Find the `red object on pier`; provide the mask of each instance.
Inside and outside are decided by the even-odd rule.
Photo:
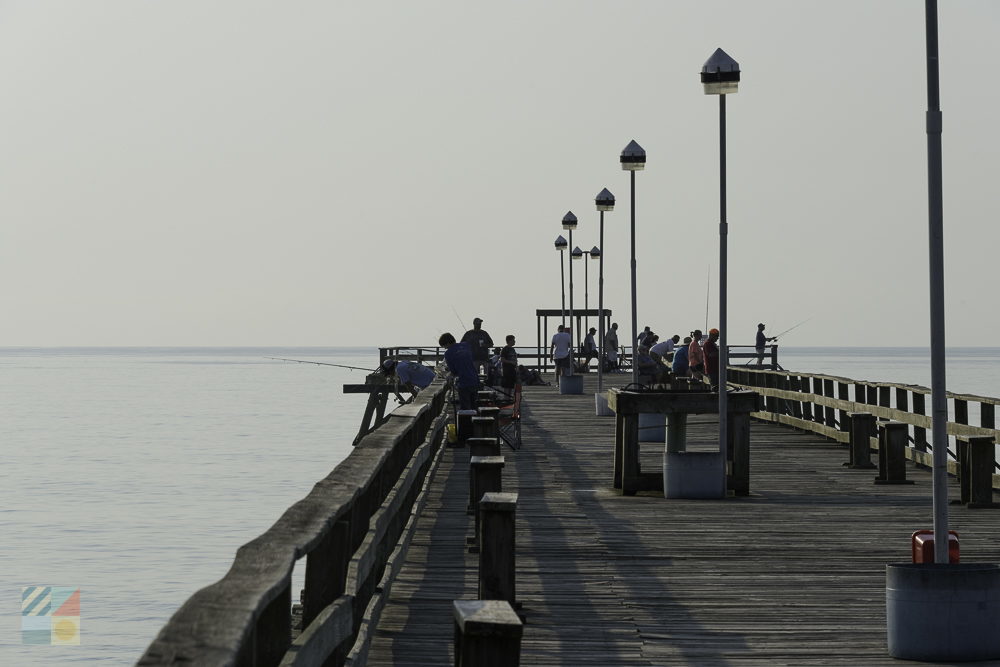
[[[934,563],[934,530],[925,529],[916,531],[911,535],[912,563]],[[949,563],[959,563],[959,539],[957,531],[949,531],[948,542]]]

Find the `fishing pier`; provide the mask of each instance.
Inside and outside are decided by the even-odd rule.
[[[360,439],[352,453],[260,537],[240,548],[225,578],[195,593],[170,619],[139,661],[141,665],[817,665],[898,665],[886,650],[886,564],[911,561],[911,532],[931,526],[931,500],[925,388],[735,366],[728,369],[731,391],[747,397],[745,429],[730,429],[729,493],[719,498],[670,497],[664,461],[672,442],[670,432],[647,442],[626,414],[595,416],[596,373],[583,373],[583,394],[563,395],[553,386],[524,386],[516,409],[486,407],[457,428],[463,441],[449,442],[449,386],[439,379]],[[995,562],[1000,554],[995,505],[1000,484],[994,454],[996,398],[951,394],[951,528],[960,535],[961,562]],[[693,408],[684,423],[683,450],[692,454],[718,452],[718,417]],[[616,406],[630,375],[610,374],[603,380]],[[633,479],[662,479],[626,489],[623,467],[628,446]],[[510,446],[497,434],[519,416],[520,437]],[[291,589],[295,563],[305,566],[305,590]]]

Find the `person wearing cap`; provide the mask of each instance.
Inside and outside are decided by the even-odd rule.
[[[757,332],[756,334],[755,347],[757,355],[757,367],[762,368],[767,342],[776,340],[778,337],[766,337],[764,332],[765,328],[765,323],[759,323]]]
[[[469,344],[465,342],[457,342],[454,336],[449,332],[441,335],[438,342],[440,347],[445,349],[444,362],[449,371],[456,377],[455,386],[457,390],[460,410],[470,410],[474,408],[480,386],[478,373],[474,364]]]
[[[706,370],[709,377],[710,383],[713,389],[719,387],[720,376],[719,361],[719,350],[716,342],[720,336],[720,331],[715,328],[709,330],[709,336],[702,348],[704,354]]]
[[[480,317],[473,318],[473,329],[468,330],[463,336],[461,342],[469,344],[477,373],[488,374],[488,367],[490,354],[490,350],[494,347],[494,342],[488,333],[480,327],[483,321]]]
[[[688,353],[689,345],[692,341],[692,337],[685,337],[682,344],[675,349],[672,365],[672,370],[675,376],[680,377],[687,377],[689,373]]]

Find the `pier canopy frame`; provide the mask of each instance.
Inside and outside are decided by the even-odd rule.
[[[553,330],[557,329],[559,323],[564,323],[565,318],[562,309],[536,309],[538,366],[539,372],[548,372],[549,366],[548,350],[550,338],[549,329],[549,318],[557,317],[557,323]],[[574,335],[573,359],[575,359],[577,350],[584,340],[586,332],[577,333],[581,331],[582,323],[590,318],[596,318],[599,332],[606,331],[610,327],[612,311],[608,309],[585,309],[573,311],[570,322]],[[605,350],[598,350],[598,362],[601,363]]]

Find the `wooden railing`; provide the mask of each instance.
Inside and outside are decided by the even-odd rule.
[[[439,347],[418,346],[379,347],[380,363],[389,357],[399,360],[405,360],[434,365],[443,359],[444,349]],[[548,349],[540,349],[536,347],[515,347],[520,362],[527,367],[546,372],[552,367]],[[745,358],[747,366],[755,365],[758,359],[758,355],[754,346],[744,346],[730,345],[728,349],[731,365],[736,365]],[[781,367],[778,362],[778,344],[766,345],[762,368],[780,371]],[[619,366],[623,369],[631,369],[632,347],[623,345],[620,349]],[[593,365],[596,369],[596,360]]]
[[[424,480],[438,453],[446,420],[447,385],[438,379],[411,403],[392,412],[386,423],[360,440],[351,453],[303,499],[288,509],[270,529],[238,550],[229,572],[219,581],[195,593],[169,620],[138,662],[142,665],[274,665],[363,664],[372,633],[414,530],[416,514],[422,505]],[[306,557],[301,634],[292,642],[292,573],[296,560]]]
[[[922,465],[931,466],[933,462],[928,434],[931,428],[931,417],[927,414],[930,390],[922,386],[882,382],[861,381],[835,376],[764,370],[730,366],[728,372],[729,385],[754,389],[762,396],[765,404],[764,410],[751,414],[756,418],[815,432],[842,443],[850,442],[848,413],[864,412],[873,414],[878,420],[901,422],[907,424],[909,445],[906,457]],[[996,408],[1000,399],[948,392],[947,396],[952,417],[948,422],[947,433],[959,442],[975,437],[1000,437],[1000,430],[996,429]],[[956,448],[949,450],[949,472],[957,474]],[[993,487],[1000,488],[1000,475],[994,474],[998,467],[994,461]],[[971,413],[977,423],[970,423],[970,405],[979,407]],[[872,436],[871,447],[877,450],[878,440]]]

